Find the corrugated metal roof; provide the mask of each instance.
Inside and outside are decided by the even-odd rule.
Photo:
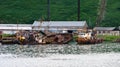
[[[72,28],[74,29],[70,28],[50,28],[46,30],[78,30],[78,28]],[[31,30],[45,30],[45,28],[34,28]]]
[[[31,24],[0,24],[0,27],[17,27],[15,26],[24,27],[31,27],[33,25]]]
[[[0,27],[0,30],[32,30],[32,28],[30,27]]]
[[[110,31],[115,29],[115,27],[95,27],[94,30],[101,30],[106,31]]]
[[[32,26],[41,26],[39,25],[44,26],[85,26],[86,25],[86,21],[49,21],[51,22],[43,21],[42,23],[39,21],[34,21],[34,22]]]

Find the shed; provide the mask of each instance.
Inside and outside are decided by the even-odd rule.
[[[101,31],[110,31],[115,30],[115,27],[95,27],[94,30]]]
[[[2,33],[9,34],[13,34],[18,30],[32,30],[32,26],[31,28],[32,24],[0,24],[0,30]]]
[[[94,27],[96,28],[92,29],[96,31],[98,35],[119,35],[119,31],[115,29],[117,28],[115,27]]]
[[[39,21],[34,21],[33,26],[32,24],[32,29],[35,30],[43,30],[47,29],[52,30],[72,30],[83,29],[87,29],[88,27],[88,26],[86,22],[87,21],[48,21],[50,22],[46,21],[41,22]]]

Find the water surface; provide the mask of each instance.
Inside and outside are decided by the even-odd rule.
[[[119,67],[120,65],[120,44],[118,43],[101,43],[103,44],[87,45],[70,45],[66,44],[60,45],[53,44],[45,45],[16,45],[18,44],[10,45],[0,45],[0,67]]]

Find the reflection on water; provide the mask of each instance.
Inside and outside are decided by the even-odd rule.
[[[49,54],[49,55],[52,54],[80,54],[95,53],[99,53],[114,52],[120,52],[120,44],[118,43],[101,43],[103,44],[88,45],[70,45],[66,44],[62,45],[56,45],[54,44],[50,45],[52,44],[46,45],[16,45],[18,44],[12,45],[0,45],[0,54],[14,54],[20,56],[36,57],[44,57]]]

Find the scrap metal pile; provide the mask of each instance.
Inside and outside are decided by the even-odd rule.
[[[30,45],[45,44],[68,44],[69,42],[74,40],[74,35],[73,33],[56,33],[50,32],[46,31],[48,32],[43,31],[45,32],[41,31],[19,31],[15,33],[13,37],[0,37],[0,40],[2,44],[15,44],[26,45],[26,44]],[[83,34],[79,33],[78,32],[77,37],[75,40],[78,44],[91,44],[102,43],[103,41],[103,39],[101,39],[97,38],[90,33],[85,33]]]
[[[20,44],[65,44],[69,42],[71,39],[72,41],[72,34],[70,33],[52,33],[54,34],[50,33],[52,34],[47,34],[41,31],[25,32],[24,30],[24,32],[20,32],[16,33],[16,37]]]

